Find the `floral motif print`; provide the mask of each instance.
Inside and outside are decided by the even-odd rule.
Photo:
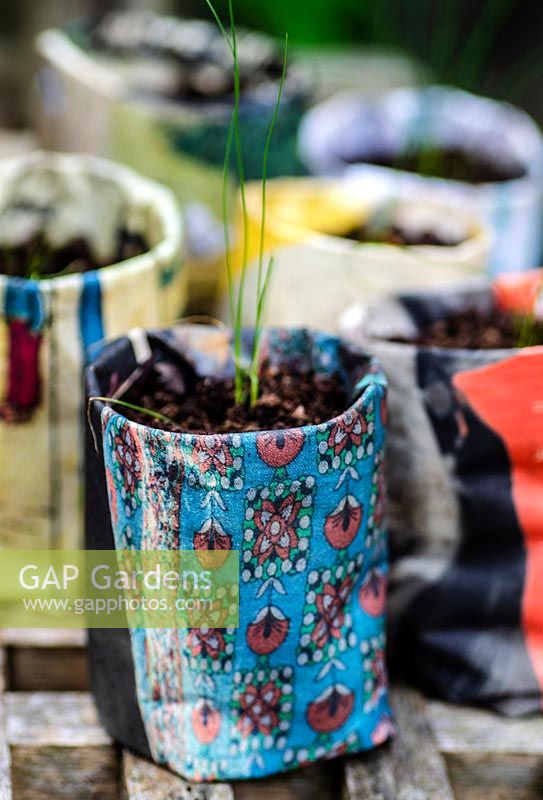
[[[318,733],[330,733],[342,727],[353,712],[355,696],[353,691],[342,684],[338,683],[328,687],[313,701],[307,707],[307,720],[312,729]]]
[[[285,734],[289,731],[292,714],[292,669],[288,667],[262,669],[243,674],[239,672],[234,675],[233,714],[233,737],[248,741],[252,747],[268,749],[273,746],[281,747],[286,741]]]
[[[243,448],[240,435],[236,434],[231,436],[209,435],[204,436],[192,435],[184,437],[183,448],[189,473],[188,480],[190,486],[200,486],[209,490],[240,490],[243,486]]]
[[[130,518],[142,502],[142,487],[141,483],[142,471],[142,456],[140,444],[128,423],[121,416],[115,416],[108,429],[109,446],[112,454],[113,470],[113,480],[122,500],[126,517]]]
[[[331,546],[338,550],[348,547],[353,541],[361,525],[363,514],[363,508],[354,495],[346,494],[339,502],[335,509],[326,519],[324,529],[326,537]]]
[[[365,712],[369,712],[377,706],[381,698],[386,694],[388,682],[385,658],[385,635],[383,631],[382,633],[367,640],[362,641],[360,645],[360,650],[363,657],[363,669],[364,681],[363,685],[365,698],[364,707]]]
[[[290,628],[290,621],[280,609],[272,605],[263,608],[259,611],[254,619],[247,627],[246,636],[247,642],[252,651],[258,655],[268,655],[276,650],[283,643],[287,636]]]
[[[152,693],[152,700],[155,702],[175,696],[182,682],[182,675],[181,662],[179,656],[179,635],[176,629],[168,629],[166,633],[150,630],[145,638],[144,647],[146,667],[153,676]]]
[[[346,737],[345,741],[337,743],[328,748],[320,738],[316,740],[308,746],[300,748],[296,750],[289,748],[285,751],[283,759],[285,764],[292,768],[298,768],[306,766],[317,760],[323,759],[326,760],[338,758],[358,751],[360,745],[359,738],[356,732],[352,732]]]
[[[304,571],[307,563],[306,556],[309,544],[314,487],[315,479],[311,476],[292,481],[288,480],[273,483],[268,487],[253,488],[247,493],[244,525],[243,564],[242,578],[245,582],[265,576],[276,579],[283,575]]]
[[[360,604],[366,613],[373,617],[378,617],[383,615],[385,610],[387,587],[387,576],[384,569],[377,567],[368,572],[360,588],[358,596]]]
[[[368,519],[366,529],[366,537],[365,544],[368,549],[372,548],[382,537],[384,533],[384,523],[386,504],[386,483],[384,461],[382,452],[377,452],[374,458],[374,468],[372,476],[372,486],[368,511]]]
[[[304,444],[304,432],[298,429],[292,429],[292,430],[268,432],[258,435],[256,441],[256,445],[259,456],[265,463],[274,468],[281,468],[285,467],[289,464],[298,456],[302,449]]]
[[[177,641],[164,631],[131,631],[136,667],[138,702],[153,757],[191,780],[222,780],[261,776],[314,761],[368,748],[390,736],[390,713],[385,692],[381,577],[386,580],[386,544],[383,531],[383,478],[381,407],[384,388],[368,371],[367,357],[358,360],[360,386],[349,411],[323,425],[294,430],[223,435],[159,434],[142,426],[129,426],[138,452],[141,505],[128,514],[114,472],[127,467],[122,440],[120,462],[113,448],[106,455],[116,542],[132,547],[195,548],[202,569],[211,568],[210,557],[236,550],[239,555],[240,583],[228,589],[211,613],[193,612],[189,628],[177,632]],[[304,333],[294,339],[285,333],[282,340],[291,357],[305,364],[309,353],[320,375],[336,368],[340,346],[334,337],[324,337],[322,347],[315,334]],[[240,628],[225,628],[233,605],[239,604]],[[352,387],[352,351],[342,363]],[[139,640],[158,657],[146,657],[134,643]],[[106,424],[106,451],[109,447],[111,421]],[[271,359],[285,364],[284,352]],[[114,431],[117,438],[123,429],[117,422]]]
[[[145,462],[147,468],[142,476],[147,501],[144,505],[144,524],[147,530],[151,532],[147,544],[148,549],[179,549],[180,510],[183,469],[182,456],[177,447],[173,446],[172,434],[168,432],[158,437],[154,431],[146,434],[143,440],[143,450],[146,457]]]
[[[196,628],[190,630],[184,643],[183,652],[188,667],[195,671],[214,671],[223,670],[227,672],[231,670],[235,636],[236,631],[232,628],[223,629],[211,628]]]
[[[357,641],[350,608],[354,584],[363,559],[360,554],[356,559],[342,558],[330,567],[319,571],[315,570],[309,573],[297,657],[297,663],[302,666],[308,663],[323,663],[355,646]]]
[[[373,437],[375,430],[375,416],[374,403],[370,402],[365,410],[356,406],[347,411],[344,415],[331,422],[318,426],[317,431],[318,453],[318,469],[320,474],[325,474],[331,470],[352,470],[356,473],[355,466],[357,462],[372,455],[374,451]]]
[[[201,528],[194,536],[193,545],[194,543],[194,549],[199,550],[214,551],[221,550],[228,551],[232,549],[232,536],[226,532],[217,520],[213,519],[207,519],[203,524]]]
[[[201,698],[196,702],[191,715],[191,723],[195,736],[199,743],[206,745],[215,740],[219,734],[221,723],[221,716],[213,701],[208,698]]]

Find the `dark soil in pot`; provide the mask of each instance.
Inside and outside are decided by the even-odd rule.
[[[539,345],[543,345],[543,321],[538,321],[495,308],[488,313],[483,313],[475,309],[468,309],[448,315],[424,328],[417,337],[410,339],[395,337],[392,341],[415,344],[419,346],[461,349],[504,349]]]
[[[115,252],[104,262],[96,259],[91,246],[84,238],[73,239],[61,247],[51,247],[43,233],[38,233],[22,245],[0,247],[0,273],[12,277],[35,278],[44,278],[62,274],[65,275],[93,271],[145,253],[149,248],[145,240],[141,235],[132,233],[121,227],[118,232]]]
[[[214,22],[197,19],[183,19],[146,13],[117,11],[107,15],[82,38],[84,44],[103,56],[132,67],[132,78],[141,91],[181,101],[206,101],[231,99],[234,91],[234,76],[230,52]],[[240,73],[240,89],[244,92],[280,79],[283,63],[281,50],[270,37],[238,27],[236,31]]]
[[[195,433],[233,433],[262,430],[278,430],[320,424],[341,414],[348,404],[348,398],[340,379],[334,380],[308,372],[298,374],[294,377],[270,366],[261,377],[261,389],[260,398],[252,409],[247,406],[236,405],[234,398],[234,384],[232,379],[220,380],[209,377],[195,379],[194,384],[185,391],[174,374],[154,369],[144,380],[144,385],[130,391],[121,399],[159,413],[172,421],[171,425],[138,411],[123,408],[123,413],[132,420],[148,426],[168,430]]]
[[[377,228],[373,225],[363,224],[347,232],[343,237],[362,243],[387,244],[397,246],[435,246],[452,247],[460,244],[463,240],[428,229],[424,230],[417,229],[412,231],[398,225],[393,225]]]
[[[344,159],[349,164],[366,163],[433,177],[476,184],[510,181],[524,177],[527,172],[521,165],[512,161],[501,163],[482,153],[473,154],[459,148],[428,148],[408,151],[396,155],[383,152],[377,152],[364,155],[354,155]]]

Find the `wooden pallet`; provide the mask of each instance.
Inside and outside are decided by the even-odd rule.
[[[2,631],[0,637],[0,800],[215,800],[319,800],[520,800],[541,800],[543,796],[543,719],[507,720],[485,711],[453,707],[424,699],[414,690],[398,687],[392,690],[392,700],[400,732],[394,743],[367,755],[315,765],[303,770],[265,780],[203,786],[192,785],[130,753],[118,751],[99,724],[93,702],[87,691],[83,633],[70,631]]]

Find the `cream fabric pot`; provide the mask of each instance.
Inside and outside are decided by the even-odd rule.
[[[337,318],[353,301],[393,291],[453,284],[485,271],[490,245],[490,235],[475,217],[458,209],[437,204],[416,193],[391,196],[383,193],[381,185],[364,179],[280,179],[267,182],[264,268],[273,253],[274,265],[265,314],[266,324],[286,326],[304,325],[331,332],[337,331]],[[409,225],[422,223],[438,231],[445,224],[464,234],[466,239],[457,245],[402,247],[385,244],[361,243],[345,238],[343,234],[379,213],[392,213],[395,221]],[[254,324],[262,205],[260,184],[247,186],[249,267],[243,312],[245,325]],[[236,238],[243,242],[241,213]],[[233,261],[239,272],[241,254],[236,251]],[[227,302],[225,298],[220,311],[224,317],[227,313]]]
[[[184,214],[191,311],[209,313],[224,264],[224,247],[221,199],[225,143],[232,110],[232,99],[201,98],[193,99],[168,97],[145,86],[144,80],[152,71],[153,59],[113,59],[81,43],[79,38],[59,28],[43,31],[36,39],[36,48],[44,65],[40,73],[39,125],[42,139],[49,148],[86,152],[115,159],[166,185],[175,193]],[[291,59],[282,97],[282,106],[271,144],[268,171],[270,175],[300,174],[303,170],[297,158],[296,141],[299,124],[308,107],[310,86],[298,73],[295,59]],[[261,175],[262,156],[279,86],[277,79],[260,84],[243,93],[240,109],[240,127],[244,145],[244,167],[246,178],[257,178]],[[221,35],[214,23],[209,23],[210,42]],[[232,173],[229,190],[234,208],[236,182]],[[168,18],[150,15],[149,24],[168,23]],[[183,29],[183,20],[171,20],[172,32]],[[137,25],[140,14],[127,12]]]
[[[113,265],[94,271],[33,280],[0,274],[0,545],[24,547],[78,547],[81,542],[81,421],[83,409],[81,374],[89,355],[97,353],[103,340],[139,326],[163,324],[179,317],[185,304],[184,275],[180,254],[182,233],[175,201],[168,191],[125,168],[88,156],[72,156],[37,153],[5,161],[0,166],[0,250],[27,243],[40,232],[52,249],[84,238],[97,262]],[[145,253],[115,264],[119,232],[142,237],[149,247]]]

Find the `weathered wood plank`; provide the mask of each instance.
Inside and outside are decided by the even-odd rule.
[[[5,655],[4,651],[0,646],[0,800],[11,800],[12,796],[11,785],[11,768],[9,748],[8,745],[5,724],[4,699],[3,694],[5,687]]]
[[[424,700],[417,692],[402,687],[391,691],[391,699],[398,727],[398,734],[392,743],[371,753],[345,760],[344,800],[454,800],[443,759],[438,750],[426,716]]]
[[[541,717],[509,719],[485,710],[452,706],[441,702],[428,702],[427,712],[440,749],[444,754],[457,800],[540,800],[543,796],[543,721]]]
[[[234,788],[235,800],[253,800],[260,797],[270,800],[336,800],[339,794],[343,776],[343,766],[341,761],[332,761],[324,763],[317,764],[291,772],[256,781],[240,781],[232,784]]]
[[[232,788],[226,784],[194,785],[155,765],[126,751],[122,754],[121,783],[123,800],[234,800],[234,794]]]
[[[543,755],[543,719],[540,715],[529,718],[507,718],[488,711],[471,708],[459,707],[439,702],[427,701],[427,714],[440,750],[444,753],[515,754]]]
[[[66,693],[44,692],[40,693],[7,693],[4,698],[6,718],[7,740],[11,755],[13,794],[19,800],[117,800],[118,760],[115,748],[99,724],[92,699],[85,693]]]
[[[478,755],[450,755],[445,756],[452,786],[457,800],[541,800],[543,796],[543,757],[532,755],[512,755],[504,754],[490,756]]]
[[[89,688],[89,683],[86,652],[82,649],[61,647],[52,649],[28,647],[13,647],[7,649],[8,673],[8,687],[10,691],[24,691],[28,692],[43,691],[83,691]]]
[[[86,631],[79,629],[37,629],[32,628],[25,629],[5,628],[0,630],[0,646],[7,647],[64,648],[85,648],[87,639]]]
[[[89,684],[86,652],[84,648],[86,643],[86,634],[83,630],[6,629],[0,632],[0,641],[6,650],[7,688],[11,691],[82,691],[88,689]]]

